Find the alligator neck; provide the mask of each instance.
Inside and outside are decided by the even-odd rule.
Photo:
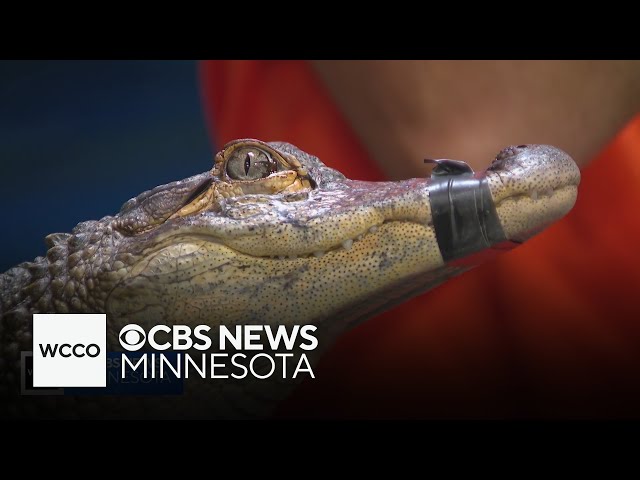
[[[2,321],[0,329],[4,330],[3,337],[7,335],[7,329],[30,327],[31,314],[41,312],[48,313],[69,311],[68,306],[60,300],[61,296],[56,294],[55,284],[66,285],[68,278],[68,270],[67,266],[69,234],[53,234],[46,237],[46,243],[49,248],[46,257],[37,257],[33,262],[24,262],[0,275],[0,317]]]

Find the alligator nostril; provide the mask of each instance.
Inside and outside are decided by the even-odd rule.
[[[530,148],[530,145],[526,144],[522,144],[517,146],[513,145],[509,146],[500,151],[496,156],[494,161],[489,168],[491,170],[499,170],[503,167],[506,162],[523,153],[521,149]]]
[[[510,157],[514,156],[517,152],[515,149],[519,147],[509,146],[511,147],[507,147],[501,151],[500,151],[496,157],[496,161],[503,161]]]

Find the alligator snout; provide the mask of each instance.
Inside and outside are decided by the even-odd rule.
[[[577,190],[580,180],[580,170],[571,157],[559,148],[547,145],[519,145],[505,148],[496,157],[486,172],[493,199],[496,204],[498,213],[505,232],[510,239],[522,241],[537,233],[566,214],[574,206],[577,196]]]
[[[578,167],[570,156],[565,152],[555,147],[547,145],[520,145],[507,147],[500,152],[487,170],[487,174],[494,173],[500,180],[504,187],[495,189],[494,193],[496,201],[519,194],[532,196],[535,200],[536,194],[543,195],[559,189],[570,186],[577,187],[580,180],[580,172]]]

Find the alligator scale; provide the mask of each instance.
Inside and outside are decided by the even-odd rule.
[[[311,357],[313,363],[343,330],[393,305],[425,291],[470,267],[461,261],[477,251],[494,247],[501,241],[520,243],[566,214],[575,203],[580,174],[575,162],[560,149],[542,145],[524,145],[503,149],[485,172],[474,174],[461,162],[439,161],[430,178],[388,182],[352,181],[291,144],[244,139],[230,142],[216,155],[213,170],[155,188],[127,201],[116,215],[78,224],[71,233],[57,233],[46,236],[47,255],[19,265],[0,275],[0,415],[35,417],[132,416],[222,417],[265,416],[294,388],[296,382],[229,382],[208,380],[189,382],[182,397],[114,397],[20,396],[20,352],[32,350],[32,313],[107,313],[108,350],[119,350],[118,333],[125,324],[154,325],[316,324],[320,346]]]

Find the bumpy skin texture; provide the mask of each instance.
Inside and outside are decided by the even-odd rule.
[[[431,288],[464,269],[443,263],[432,224],[427,179],[414,179],[396,182],[364,182],[351,180],[289,144],[241,140],[228,144],[216,157],[214,170],[152,189],[125,203],[118,214],[79,224],[70,234],[47,235],[48,255],[19,265],[0,276],[0,385],[2,400],[0,415],[32,417],[139,416],[211,417],[264,416],[295,386],[296,381],[230,381],[210,380],[187,382],[186,395],[178,397],[19,397],[21,351],[32,351],[32,313],[106,312],[108,321],[108,350],[121,350],[117,337],[122,326],[134,322],[148,328],[158,323],[195,325],[270,324],[317,324],[320,347],[309,357],[313,363],[343,330],[381,310]],[[510,240],[523,241],[568,212],[575,202],[580,177],[578,168],[568,155],[554,147],[531,145],[505,148],[485,173],[502,227]],[[231,160],[237,162],[234,171],[247,178],[229,178]]]

